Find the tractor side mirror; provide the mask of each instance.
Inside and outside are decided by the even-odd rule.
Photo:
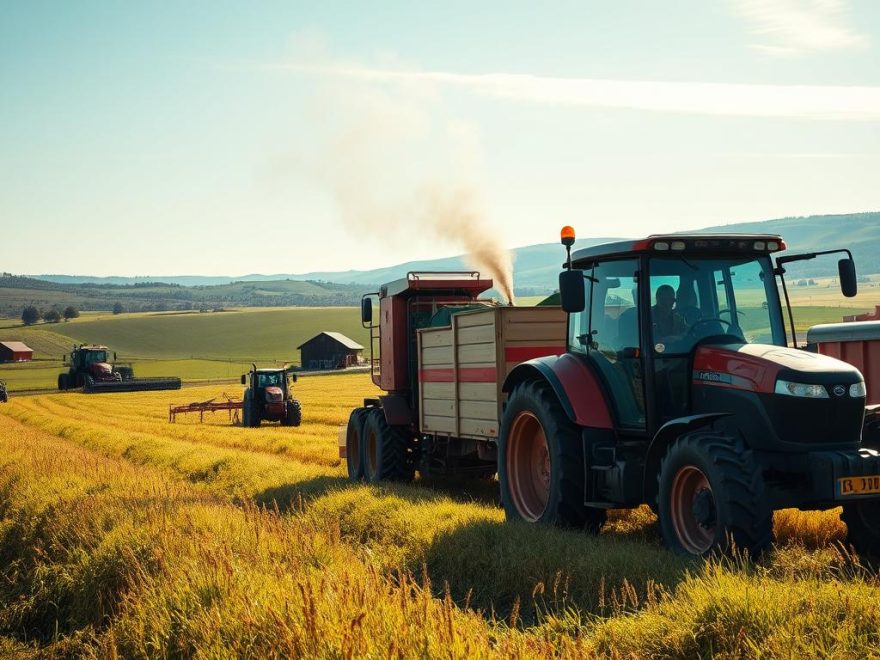
[[[247,376],[244,374],[242,374],[240,380],[240,381],[242,385],[246,385],[247,383]]]
[[[856,271],[854,261],[852,258],[838,260],[838,269],[840,286],[842,294],[846,297],[852,297],[856,296],[858,289]]]
[[[372,324],[372,300],[367,297],[363,297],[361,303],[361,316],[362,324],[367,325]]]
[[[559,278],[560,301],[563,310],[569,313],[576,313],[585,310],[585,279],[581,270],[565,270],[560,273]]]
[[[298,378],[297,374],[292,372],[290,372],[290,374],[292,378],[292,382],[297,382]]]

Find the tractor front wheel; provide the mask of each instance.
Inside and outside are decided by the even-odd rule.
[[[606,519],[605,509],[585,507],[585,479],[583,445],[577,426],[571,422],[554,394],[543,384],[532,382],[517,386],[510,395],[502,419],[498,451],[498,473],[503,507],[509,520],[522,520],[532,523],[548,523],[571,527],[584,528],[592,532],[599,532]]]
[[[70,381],[69,374],[63,373],[58,376],[58,390],[64,391],[70,388]]]
[[[880,557],[880,501],[874,500],[869,500],[844,504],[841,519],[846,523],[848,532],[847,537],[847,542],[854,547],[860,555],[875,557]]]
[[[357,482],[364,480],[364,462],[363,441],[364,425],[369,409],[361,407],[353,410],[350,415],[346,430],[346,461],[349,480]]]
[[[371,408],[364,423],[363,442],[363,463],[365,479],[373,484],[382,481],[411,481],[414,476],[414,468],[409,452],[410,439],[405,429],[389,425],[381,408]]]
[[[286,405],[286,412],[284,418],[282,418],[281,423],[284,426],[290,426],[297,427],[301,425],[302,417],[301,405],[299,401],[295,399],[289,400]]]
[[[670,446],[662,463],[659,476],[658,508],[662,535],[667,546],[682,555],[705,556],[717,551],[729,551],[734,547],[747,552],[755,558],[772,542],[772,511],[768,504],[762,476],[754,463],[751,452],[742,441],[712,431],[696,431],[682,436]]]

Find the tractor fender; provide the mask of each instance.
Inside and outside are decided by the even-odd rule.
[[[646,501],[651,502],[656,493],[658,485],[656,476],[659,471],[661,462],[669,445],[679,437],[684,434],[711,424],[719,419],[730,415],[729,412],[690,415],[672,419],[663,424],[654,435],[645,456],[644,469],[644,489]]]
[[[414,415],[413,411],[405,397],[398,395],[384,395],[378,397],[381,408],[388,424],[392,426],[408,426],[414,422]]]
[[[614,427],[611,411],[599,380],[584,357],[571,354],[564,354],[560,356],[546,356],[529,360],[518,365],[512,370],[503,383],[502,392],[509,393],[520,383],[531,380],[546,382],[552,389],[570,420],[580,426],[593,428],[610,429]]]

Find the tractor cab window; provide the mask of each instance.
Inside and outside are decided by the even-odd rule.
[[[257,388],[263,388],[271,386],[281,386],[281,373],[261,373],[257,375]]]
[[[641,428],[645,427],[644,399],[640,356],[638,275],[638,260],[629,259],[599,263],[585,271],[587,295],[586,306],[583,312],[571,315],[569,330],[571,350],[586,354],[608,385],[617,418],[622,427]]]
[[[784,336],[770,260],[750,258],[717,258],[711,259],[670,257],[653,259],[650,266],[651,326],[652,331],[651,344],[657,355],[690,354],[698,341],[715,338],[725,342],[784,344]]]
[[[654,372],[659,422],[687,414],[690,394],[690,360],[698,342],[784,344],[784,333],[779,308],[775,280],[769,259],[749,257],[702,258],[685,256],[670,256],[651,259],[649,267],[651,347],[654,352],[655,367]]]
[[[89,364],[107,362],[107,355],[105,351],[86,351],[83,359],[85,364]]]

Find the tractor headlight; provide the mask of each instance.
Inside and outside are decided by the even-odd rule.
[[[849,389],[849,393],[850,397],[857,398],[862,398],[866,397],[866,386],[864,381],[850,385]]]
[[[798,383],[781,380],[777,380],[775,389],[775,393],[790,396],[819,399],[826,399],[830,397],[824,385]]]

